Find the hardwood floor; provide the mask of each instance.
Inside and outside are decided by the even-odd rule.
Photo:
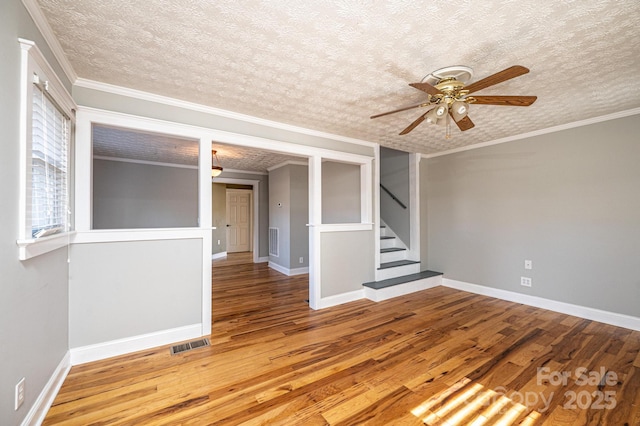
[[[440,287],[378,303],[363,300],[319,311],[310,310],[306,302],[308,291],[307,276],[286,277],[262,264],[239,263],[230,258],[216,263],[213,269],[213,329],[210,346],[171,356],[168,346],[73,367],[43,424],[104,425],[180,424],[371,425],[512,425],[640,425],[640,333],[523,305]]]

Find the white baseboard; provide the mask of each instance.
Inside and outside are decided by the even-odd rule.
[[[202,324],[199,323],[191,325],[125,338],[71,349],[71,365],[77,365],[151,348],[170,344],[176,342],[201,337],[202,335]]]
[[[267,256],[263,257],[258,257],[256,261],[253,263],[265,263],[269,261],[269,257]]]
[[[572,304],[520,293],[499,289],[443,278],[443,286],[509,301],[549,310],[586,319],[600,322],[633,330],[640,331],[640,318],[632,316]]]
[[[350,292],[327,297],[320,298],[317,309],[321,309],[342,304],[362,299],[365,297],[364,290],[358,290]]]
[[[408,294],[415,292],[424,290],[442,285],[442,275],[439,275],[431,277],[417,280],[380,289],[375,289],[364,286],[364,294],[367,299],[377,302]]]
[[[67,375],[71,367],[70,356],[70,352],[67,351],[33,405],[20,425],[25,426],[40,425],[43,421]]]
[[[222,258],[226,258],[227,257],[227,253],[226,251],[224,252],[217,253],[212,255],[211,259],[213,260]]]
[[[286,275],[289,276],[304,274],[308,273],[310,268],[306,267],[302,268],[289,269],[273,262],[269,262],[268,266],[272,269],[273,269]]]

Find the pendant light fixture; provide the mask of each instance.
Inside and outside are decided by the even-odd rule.
[[[222,173],[223,169],[217,156],[217,151],[212,149],[212,169],[211,173],[212,177],[214,177],[218,176]]]

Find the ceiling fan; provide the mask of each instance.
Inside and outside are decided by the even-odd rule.
[[[421,115],[399,134],[404,135],[409,133],[424,121],[428,123],[446,125],[446,138],[450,138],[450,123],[452,119],[461,131],[469,130],[475,126],[468,114],[470,104],[512,106],[528,106],[534,103],[537,98],[536,96],[497,96],[493,95],[481,96],[468,96],[472,93],[530,72],[528,68],[519,65],[515,65],[506,69],[467,85],[473,74],[472,68],[462,66],[456,66],[443,68],[429,74],[419,83],[411,83],[410,86],[427,93],[428,98],[426,102],[371,116],[371,119],[411,109],[423,107],[432,107],[425,113]]]

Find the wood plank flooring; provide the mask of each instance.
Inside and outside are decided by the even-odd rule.
[[[363,300],[319,311],[308,309],[308,276],[287,277],[261,264],[244,263],[241,254],[213,264],[213,326],[211,346],[171,356],[169,346],[73,367],[45,419],[44,425],[209,425],[488,425],[640,425],[640,333],[527,306],[440,287],[377,303]]]

